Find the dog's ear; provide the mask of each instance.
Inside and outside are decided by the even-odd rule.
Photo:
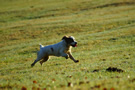
[[[63,40],[68,38],[69,37],[65,36],[61,39]]]

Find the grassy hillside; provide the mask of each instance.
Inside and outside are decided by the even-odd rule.
[[[0,89],[11,89],[34,90],[57,89],[64,90],[62,89],[83,90],[91,89],[116,90],[135,90],[135,25],[135,0],[0,0],[0,64]],[[72,48],[73,56],[81,62],[75,64],[71,59],[66,60],[65,58],[51,57],[52,58],[41,66],[38,62],[32,69],[30,66],[32,62],[36,59],[36,53],[39,49],[39,43],[46,45],[53,44],[59,42],[64,35],[71,35],[75,37],[78,42],[78,48]]]

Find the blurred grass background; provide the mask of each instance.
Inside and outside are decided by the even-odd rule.
[[[109,89],[114,90],[116,89],[125,90],[129,89],[134,90],[135,79],[134,74],[135,76],[135,61],[134,63],[135,55],[134,49],[135,41],[135,1],[133,0],[81,0],[17,0],[1,0],[0,7],[0,63],[0,89],[39,89],[71,89],[75,90],[94,89]],[[72,48],[73,56],[81,62],[77,64],[70,60],[69,59],[53,57],[41,67],[39,63],[36,64],[35,67],[31,68],[30,65],[36,58],[36,53],[39,49],[39,43],[46,45],[53,44],[59,42],[64,35],[71,35],[75,37],[78,42],[78,48]],[[109,67],[116,67],[125,71],[121,73],[117,72],[108,72],[105,70]]]

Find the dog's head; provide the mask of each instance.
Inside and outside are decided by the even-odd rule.
[[[76,42],[74,37],[72,36],[65,36],[61,39],[64,40],[65,40],[67,44],[73,47],[76,47],[77,46],[77,42]]]

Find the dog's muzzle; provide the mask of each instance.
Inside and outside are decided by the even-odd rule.
[[[77,47],[77,42],[74,42],[72,43],[71,44],[72,47]]]

